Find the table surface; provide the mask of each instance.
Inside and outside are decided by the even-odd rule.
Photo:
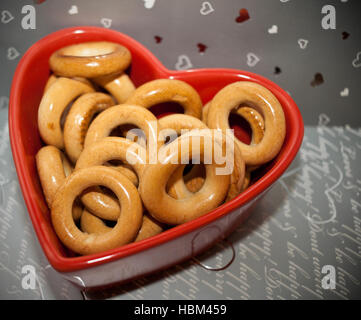
[[[361,174],[360,163],[361,141],[361,110],[358,105],[361,98],[361,26],[359,22],[360,1],[346,1],[246,0],[241,3],[235,0],[185,1],[146,0],[122,1],[14,1],[7,0],[0,3],[0,63],[2,74],[0,81],[0,299],[269,299],[361,299]],[[289,92],[300,108],[305,124],[305,137],[299,154],[288,170],[256,206],[251,217],[228,238],[203,255],[159,273],[109,290],[87,294],[81,292],[50,266],[39,245],[26,209],[19,186],[10,149],[7,117],[9,92],[13,73],[20,58],[33,43],[55,30],[76,25],[95,25],[114,29],[130,35],[147,47],[170,69],[188,68],[223,67],[252,71],[272,80]],[[26,15],[21,10],[28,3],[36,10],[36,30],[24,30],[21,23]],[[24,289],[22,285],[25,265],[32,265],[36,271],[36,289]],[[324,286],[325,266],[331,266],[335,272],[336,288],[331,289]],[[235,254],[234,261],[223,271],[209,271],[206,267],[219,268],[227,264],[233,256],[233,248]],[[239,10],[248,9],[249,19],[239,23]],[[334,17],[336,29],[324,29],[322,23],[331,24]],[[322,13],[324,5],[332,5],[335,11],[332,17],[332,8]]]

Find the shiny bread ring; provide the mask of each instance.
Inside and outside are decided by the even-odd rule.
[[[125,103],[129,104],[133,104],[148,108],[160,103],[171,102],[179,103],[184,109],[184,114],[190,115],[200,119],[202,112],[202,103],[199,95],[195,89],[184,81],[165,79],[158,79],[146,83],[137,88]]]
[[[68,77],[80,77],[91,78],[124,71],[130,64],[131,60],[131,53],[127,48],[116,43],[102,41],[100,42],[88,42],[67,46],[55,51],[51,56],[49,60],[50,67],[56,75]]]
[[[131,165],[138,177],[140,179],[145,166],[145,159],[136,152],[142,149],[142,147],[134,142],[120,137],[107,137],[85,148],[81,154],[76,164],[75,170],[100,165],[102,165],[110,160],[120,160],[127,164],[128,159],[132,159],[134,165]],[[103,193],[97,188],[93,188],[88,192],[84,192],[81,197],[82,202],[89,211],[99,217],[108,220],[117,220],[121,211],[118,201],[111,196]],[[118,167],[116,171],[120,171]]]
[[[51,74],[48,79],[46,83],[43,92],[47,91],[52,84],[55,83],[58,78],[58,77],[53,74]],[[88,79],[79,77],[73,77],[72,80],[80,81],[81,82],[88,85],[93,88],[93,85]]]
[[[101,234],[111,231],[112,228],[107,226],[104,221],[89,212],[85,209],[82,214],[80,222],[81,228],[83,232]],[[163,231],[163,227],[161,224],[151,217],[143,214],[142,224],[140,229],[134,242],[137,242],[161,233]]]
[[[65,149],[71,161],[75,164],[83,149],[85,137],[90,123],[95,114],[100,112],[114,105],[114,101],[110,95],[98,92],[90,92],[92,93],[87,93],[79,97],[73,104],[66,118],[64,126],[63,134]]]
[[[209,128],[199,119],[188,115],[182,114],[173,114],[160,118],[158,121],[161,132],[164,136],[170,135],[175,132],[177,135],[181,135],[182,130],[205,129]],[[176,170],[168,182],[167,187],[168,193],[173,197],[178,198],[182,198],[191,195],[190,191],[183,177],[183,172],[185,168],[185,164],[176,169]],[[193,178],[199,180],[196,176]],[[203,185],[203,180],[200,184]],[[189,184],[193,183],[188,181]],[[163,140],[166,137],[162,137]],[[193,168],[197,168],[196,166]],[[194,171],[195,169],[191,169]]]
[[[285,118],[282,107],[276,97],[266,88],[258,84],[246,81],[239,81],[231,84],[223,88],[214,96],[209,109],[207,123],[210,128],[221,129],[225,129],[229,128],[228,118],[231,111],[241,105],[247,105],[257,110],[262,115],[264,122],[265,130],[263,139],[257,144],[248,145],[236,139],[237,144],[241,150],[244,159],[247,165],[259,165],[267,162],[274,158],[281,149],[285,137],[286,129]]]
[[[200,120],[187,115],[177,114],[166,116],[158,120],[159,124],[161,130],[171,129],[180,135],[183,129],[191,130],[198,129],[207,129],[208,127]],[[239,148],[234,144],[234,166],[231,178],[231,185],[227,197],[227,201],[232,199],[240,193],[242,189],[243,182],[245,171],[245,164]],[[192,192],[189,190],[184,182],[183,173],[185,165],[179,167],[171,178],[168,183],[168,193],[174,197],[183,198],[192,195]],[[202,178],[197,177],[194,182],[195,186],[193,187],[201,186],[203,183]],[[210,174],[209,167],[206,166],[206,173]]]
[[[167,185],[168,193],[173,197],[179,199],[186,198],[192,195],[192,193],[196,192],[203,186],[205,179],[202,175],[202,173],[197,174],[196,170],[197,167],[188,174],[188,176],[183,177],[183,173],[185,166],[183,165],[176,170],[169,180]],[[243,161],[242,155],[237,145],[234,143],[234,164],[233,171],[231,177],[230,185],[225,202],[230,201],[238,195],[244,190],[244,181],[246,173],[246,169],[244,159]],[[212,175],[214,171],[210,171],[206,165],[206,173],[205,178],[208,175]]]
[[[64,141],[60,121],[62,114],[71,101],[83,94],[94,91],[92,87],[79,81],[66,78],[59,78],[52,84],[42,97],[38,111],[38,126],[41,137],[46,144],[53,145],[60,149],[64,149]]]
[[[151,112],[146,109],[139,106],[124,104],[111,107],[99,114],[97,118],[94,119],[88,130],[85,140],[85,148],[109,135],[113,129],[120,125],[129,124],[135,125],[136,127],[140,128],[145,135],[147,140],[147,148],[155,148],[160,146],[158,139],[158,120]],[[157,150],[152,150],[153,154]]]
[[[46,201],[49,207],[51,207],[56,193],[59,188],[64,182],[67,176],[70,175],[73,169],[72,169],[71,165],[64,154],[60,150],[53,146],[45,146],[38,151],[36,155],[36,163],[40,181]],[[73,218],[76,220],[80,218],[82,210],[80,205],[76,202],[73,208]]]
[[[258,144],[262,139],[264,135],[264,121],[262,117],[259,112],[258,112],[253,108],[251,108],[246,106],[242,106],[237,109],[233,111],[232,112],[236,113],[245,119],[249,124],[251,128],[252,133],[252,137],[251,144]],[[209,108],[211,104],[211,100],[203,107],[202,114],[202,121],[207,124],[207,120]]]
[[[113,169],[103,166],[95,166],[74,171],[66,180],[57,193],[53,202],[51,213],[52,222],[56,233],[64,245],[76,252],[83,255],[95,253],[115,248],[128,243],[134,240],[140,228],[142,221],[142,204],[136,187],[124,176]],[[102,185],[112,190],[116,195],[121,205],[121,213],[115,226],[109,232],[101,234],[88,234],[83,232],[76,226],[72,217],[71,210],[74,199],[84,190],[95,185]]]
[[[158,221],[168,224],[175,225],[187,222],[203,215],[216,207],[223,201],[227,194],[230,183],[230,174],[221,175],[216,172],[217,165],[214,159],[215,149],[221,146],[216,143],[211,135],[203,136],[205,139],[200,139],[199,148],[193,148],[193,133],[190,132],[181,136],[167,146],[170,153],[168,154],[167,161],[147,166],[143,173],[140,181],[139,190],[144,204],[150,214]],[[186,198],[180,199],[176,199],[170,196],[166,191],[166,186],[169,179],[174,172],[181,164],[184,159],[190,159],[194,156],[198,156],[203,157],[205,153],[205,146],[212,146],[212,164],[205,165],[211,167],[214,173],[207,176],[201,189],[195,193]],[[181,150],[182,139],[188,139],[189,150]],[[211,144],[203,142],[207,138],[213,139]]]
[[[139,184],[139,179],[136,173],[131,169],[129,165],[124,164],[124,165],[113,166],[109,166],[113,169],[116,170],[125,176],[137,187]]]
[[[143,218],[142,225],[135,240],[135,242],[137,242],[151,237],[161,233],[164,230],[162,224],[157,221],[152,217],[147,215],[143,215]]]
[[[101,86],[107,90],[116,100],[118,104],[122,104],[126,102],[126,101],[136,89],[133,83],[127,74],[123,73],[122,74],[112,75],[107,75],[91,79],[97,84]]]

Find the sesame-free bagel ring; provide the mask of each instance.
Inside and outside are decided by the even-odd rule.
[[[181,136],[182,130],[207,129],[207,125],[197,118],[188,115],[182,114],[173,114],[160,118],[158,121],[160,128],[160,133],[163,140],[167,136],[171,137],[173,133],[177,133],[176,134]],[[184,165],[178,168],[171,177],[167,185],[168,192],[172,197],[179,198],[183,198],[190,195],[191,190],[187,186],[183,177],[183,172],[186,166]],[[187,182],[191,184],[199,180],[196,175],[192,180]],[[194,172],[197,170],[195,166],[192,170]],[[202,180],[200,187],[203,183]]]
[[[124,71],[130,64],[131,60],[131,52],[125,47],[116,43],[104,41],[100,41],[98,42],[88,42],[71,45],[59,49],[52,54],[49,60],[50,67],[56,75],[68,77],[80,77],[91,78]]]
[[[51,74],[48,79],[46,83],[43,91],[44,93],[48,90],[50,86],[57,81],[59,77],[58,77],[53,74]],[[72,80],[80,81],[81,82],[88,85],[94,89],[93,85],[88,79],[80,77],[73,77]]]
[[[127,124],[131,124],[141,129],[147,140],[147,148],[155,148],[151,150],[153,155],[156,150],[160,145],[158,141],[158,120],[151,112],[144,108],[136,105],[121,104],[109,108],[98,115],[91,124],[86,135],[84,146],[85,148],[93,143],[102,139],[110,135],[113,129],[119,126]]]
[[[264,135],[264,121],[262,117],[259,112],[258,112],[253,108],[251,108],[246,106],[242,106],[231,112],[233,112],[239,115],[245,119],[249,124],[252,132],[252,139],[250,144],[258,144],[262,139]],[[208,114],[210,105],[211,105],[211,100],[210,102],[206,104],[203,108],[202,115],[202,122],[207,123]]]
[[[53,145],[60,149],[64,149],[63,133],[61,127],[61,117],[64,111],[69,104],[69,103],[82,94],[94,91],[92,87],[79,81],[66,78],[60,77],[46,90],[41,100],[38,111],[38,125],[40,136],[46,144]]]
[[[107,75],[91,79],[96,83],[101,86],[109,92],[116,100],[120,104],[124,103],[136,89],[132,81],[126,73],[119,74],[115,74]]]
[[[119,160],[127,164],[131,161],[131,166],[134,170],[140,181],[145,164],[146,158],[141,153],[145,154],[145,150],[138,144],[127,139],[119,137],[106,137],[86,147],[81,154],[76,164],[75,170],[104,164],[105,163],[110,160]],[[121,209],[117,200],[113,197],[102,192],[97,188],[92,188],[91,190],[82,194],[81,199],[86,208],[95,215],[101,218],[114,221],[118,219]]]
[[[212,100],[209,110],[207,120],[207,124],[210,128],[221,129],[225,129],[229,128],[228,118],[231,111],[241,105],[246,105],[255,109],[261,114],[264,120],[265,131],[262,140],[257,144],[248,145],[237,139],[235,139],[242,153],[242,155],[247,165],[259,165],[268,162],[276,156],[282,147],[286,132],[286,127],[285,118],[282,107],[276,97],[266,88],[256,83],[245,81],[241,81],[230,84],[219,91]]]
[[[81,228],[83,232],[100,234],[105,233],[111,231],[112,228],[107,226],[105,222],[85,209],[84,210],[81,216],[80,222]],[[162,225],[153,218],[147,215],[143,215],[142,224],[137,236],[134,241],[135,242],[151,237],[160,233],[164,230]]]
[[[95,114],[100,112],[114,105],[114,101],[111,96],[100,92],[90,92],[82,95],[74,102],[65,120],[63,134],[65,149],[71,161],[75,164],[83,149],[85,137],[90,123]]]
[[[230,183],[230,173],[226,174],[217,174],[217,169],[223,169],[225,164],[220,165],[215,162],[214,155],[218,152],[222,152],[222,146],[210,135],[204,135],[202,139],[198,139],[199,135],[194,135],[192,131],[179,137],[167,146],[169,153],[164,153],[168,155],[156,164],[151,164],[144,170],[140,181],[139,190],[144,204],[148,211],[156,220],[167,224],[176,225],[190,221],[208,212],[218,206],[226,198]],[[199,156],[202,158],[208,151],[211,151],[212,163],[207,166],[211,166],[215,173],[207,176],[201,189],[197,192],[186,198],[180,199],[176,199],[170,196],[166,191],[166,186],[169,179],[176,169],[181,165],[184,160]],[[190,146],[182,150],[183,139]],[[194,138],[197,138],[197,147],[194,148]],[[212,139],[211,143],[206,143],[205,139]],[[205,146],[210,146],[213,150],[207,150]]]
[[[245,119],[249,124],[252,132],[252,136],[250,144],[256,144],[260,143],[263,138],[265,126],[264,125],[264,120],[260,113],[254,109],[246,106],[242,106],[237,109],[232,111],[232,112],[236,113]],[[251,172],[259,167],[257,166],[247,166],[243,185],[242,190],[245,190],[249,186],[251,179]],[[208,112],[211,104],[211,100],[203,107],[202,116],[202,121],[207,123]]]
[[[179,136],[182,132],[182,130],[209,129],[202,121],[191,116],[180,114],[172,114],[174,115],[165,116],[158,120],[160,128],[162,133],[168,129],[174,130]],[[227,197],[227,201],[231,200],[241,192],[243,183],[245,168],[245,164],[240,151],[236,144],[234,146],[234,167],[231,178],[231,185]],[[183,173],[185,166],[185,164],[176,170],[168,182],[168,193],[174,197],[183,198],[192,195],[192,192],[189,190],[184,182]],[[203,184],[203,179],[199,179],[199,177],[195,177],[194,184],[198,184],[200,188]],[[206,174],[213,174],[209,166],[206,166]]]
[[[73,169],[71,165],[66,157],[60,150],[53,146],[45,146],[38,151],[36,155],[36,163],[40,181],[46,201],[50,209],[56,193],[59,188],[64,182],[67,176],[70,175]],[[76,221],[80,218],[82,211],[80,204],[76,202],[73,208],[73,217]]]
[[[70,175],[58,191],[53,202],[51,213],[52,223],[56,233],[64,245],[76,252],[83,255],[95,253],[115,248],[133,241],[137,235],[142,223],[142,203],[138,192],[136,188],[128,179],[118,172],[110,168],[103,166],[96,166],[77,170]],[[87,234],[78,229],[73,220],[71,210],[74,200],[82,191],[94,185],[102,185],[112,190],[117,197],[121,205],[121,213],[115,226],[109,232],[102,234]]]
[[[133,104],[142,106],[146,108],[149,108],[157,104],[168,102],[172,102],[179,103],[184,109],[184,114],[190,115],[200,119],[202,112],[202,102],[199,95],[195,89],[184,81],[179,80],[161,79],[150,81],[142,85],[136,89],[126,102],[128,104]]]

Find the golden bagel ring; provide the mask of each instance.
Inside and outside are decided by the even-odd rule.
[[[183,129],[189,130],[200,129],[209,129],[201,120],[187,115],[179,114],[172,114],[174,115],[165,116],[158,120],[159,124],[161,130],[173,129],[179,136]],[[245,164],[240,151],[236,144],[234,146],[234,167],[231,178],[231,185],[226,200],[227,201],[231,200],[241,192],[242,188],[245,171]],[[168,191],[171,196],[179,198],[183,198],[192,195],[192,191],[189,190],[184,182],[183,173],[185,165],[178,168],[168,182]],[[193,182],[195,189],[199,185],[200,188],[204,181],[199,177],[195,177],[195,181]],[[210,166],[206,166],[206,173],[210,174],[209,170]]]
[[[203,166],[193,166],[189,172],[185,175],[183,177],[184,182],[188,190],[194,193],[198,191],[202,186],[204,182],[206,172],[205,171],[205,167]]]
[[[129,165],[125,164],[121,164],[123,165],[113,166],[110,167],[115,170],[116,170],[125,176],[137,187],[139,184],[139,179],[136,173],[131,169]]]
[[[114,101],[111,96],[100,92],[90,92],[82,95],[74,102],[66,118],[63,131],[63,138],[66,152],[72,162],[75,163],[83,150],[85,137],[90,123],[95,114],[100,112],[114,105]]]
[[[130,65],[131,59],[131,52],[125,47],[116,43],[104,41],[99,42],[88,42],[67,46],[59,49],[52,54],[49,60],[51,70],[57,75],[68,77],[79,77],[92,78],[123,71]]]
[[[195,136],[191,131],[187,134],[182,135],[168,145],[169,154],[166,161],[150,165],[143,171],[139,186],[139,191],[144,204],[148,211],[156,220],[166,224],[175,225],[185,223],[203,215],[216,207],[223,201],[227,194],[230,183],[230,174],[224,175],[216,175],[216,168],[220,166],[214,162],[214,156],[216,148],[221,148],[215,141],[211,135],[204,136],[205,139],[200,139],[199,148],[192,151],[192,141]],[[181,165],[181,161],[185,159],[191,159],[194,155],[204,156],[205,150],[205,145],[204,141],[207,137],[212,139],[212,159],[213,163],[208,165],[215,170],[214,174],[207,176],[203,186],[199,191],[186,198],[180,199],[176,199],[170,196],[166,191],[166,186],[169,179],[176,169]],[[182,139],[188,139],[189,146],[188,150],[181,150]]]
[[[242,106],[237,109],[237,110],[231,112],[233,112],[239,115],[245,119],[249,124],[252,132],[252,137],[251,144],[258,144],[262,139],[264,135],[264,121],[260,113],[258,112],[253,108],[251,108],[246,106]],[[203,107],[202,116],[202,121],[207,124],[207,120],[210,104],[211,106],[211,101],[210,101]]]
[[[209,109],[207,123],[210,128],[219,129],[224,129],[229,128],[228,118],[231,111],[239,106],[245,104],[257,110],[262,116],[264,120],[265,131],[263,139],[257,144],[247,145],[237,139],[235,139],[242,153],[244,159],[247,165],[259,165],[268,162],[276,156],[282,147],[286,132],[286,127],[285,118],[282,107],[276,97],[266,88],[256,83],[245,81],[241,81],[230,84],[219,91],[213,98]]]
[[[258,144],[262,139],[264,135],[264,130],[265,128],[263,119],[259,112],[252,108],[245,106],[240,106],[237,110],[233,111],[244,118],[249,124],[251,128],[252,132],[252,137],[251,144]],[[249,186],[251,179],[251,172],[259,167],[257,166],[247,166],[243,185],[242,190],[244,190]],[[209,109],[211,102],[210,100],[203,108],[202,115],[202,121],[207,123],[207,118]],[[195,188],[200,187],[203,182],[198,178],[198,183],[193,187]]]
[[[160,144],[158,141],[158,120],[151,112],[144,108],[139,106],[124,104],[118,105],[109,108],[98,115],[91,124],[86,135],[84,146],[85,148],[109,135],[113,129],[120,125],[131,124],[141,129],[147,138],[147,148],[154,147],[158,147],[159,149]],[[152,150],[152,153],[157,152],[157,150]]]
[[[206,176],[212,174],[206,165],[205,169],[206,173],[205,178],[200,175],[200,173],[197,174],[195,167],[188,173],[188,178],[187,175],[183,178],[184,165],[176,170],[169,180],[167,186],[168,192],[172,197],[180,199],[189,197],[194,193],[200,190],[204,183]],[[225,202],[232,200],[234,198],[244,190],[245,184],[246,169],[244,159],[243,161],[242,155],[237,145],[234,143],[234,167],[232,172],[230,185]]]
[[[107,226],[104,221],[89,212],[85,208],[80,219],[81,230],[84,232],[100,234],[105,233],[111,231],[112,228]],[[142,240],[153,236],[163,232],[163,226],[153,218],[147,215],[143,215],[142,224],[140,229],[134,241],[137,242]]]
[[[57,193],[53,202],[51,213],[52,223],[56,233],[64,245],[77,253],[84,255],[91,254],[115,248],[133,241],[137,235],[142,222],[142,203],[138,192],[136,188],[128,179],[118,172],[110,168],[103,166],[95,166],[74,171],[66,180]],[[74,200],[82,191],[94,185],[102,185],[112,190],[116,195],[121,205],[121,213],[114,228],[110,231],[103,234],[88,234],[83,232],[76,226],[72,217],[71,210]]]
[[[131,165],[138,177],[140,179],[145,166],[146,159],[134,151],[143,149],[140,145],[127,139],[119,137],[107,137],[85,148],[81,154],[76,164],[75,170],[95,166],[101,165],[110,160],[120,160],[126,163],[131,156],[135,163]],[[117,200],[111,196],[103,193],[97,188],[93,188],[89,191],[83,192],[81,199],[86,208],[92,213],[100,218],[113,221],[118,219],[121,209]]]
[[[202,102],[198,93],[194,88],[185,82],[180,80],[158,79],[146,83],[137,88],[125,103],[139,105],[146,108],[149,108],[157,104],[167,102],[172,102],[179,103],[184,109],[184,114],[190,115],[200,119],[202,112]]]
[[[43,92],[47,91],[52,84],[56,82],[56,80],[60,77],[58,77],[53,74],[51,74],[48,79],[45,85]],[[88,79],[80,77],[73,77],[72,80],[80,81],[81,82],[88,85],[94,89],[93,85]]]
[[[177,134],[181,136],[182,130],[207,129],[207,125],[197,118],[188,115],[182,114],[173,114],[160,118],[158,121],[161,132],[160,133],[164,135],[170,135],[174,130]],[[174,173],[169,180],[167,184],[167,190],[170,195],[175,198],[183,198],[191,195],[190,191],[183,177],[183,172],[186,165],[183,165],[176,169]],[[199,166],[193,166],[192,171],[195,172]],[[196,176],[193,178],[198,180]],[[189,180],[188,183],[193,184]],[[201,184],[202,186],[204,181],[203,180]],[[171,131],[167,131],[170,129]]]
[[[112,75],[107,75],[100,77],[95,78],[91,79],[96,83],[108,91],[116,100],[118,104],[122,104],[126,102],[126,101],[135,90],[136,89],[133,83],[127,74],[123,73],[122,74]]]
[[[79,81],[66,78],[58,78],[45,92],[41,100],[38,112],[38,128],[41,137],[46,144],[53,145],[60,149],[64,149],[64,141],[60,121],[62,114],[71,101],[83,94],[94,91],[92,87]]]
[[[64,182],[67,176],[71,174],[72,170],[73,170],[71,165],[66,157],[60,150],[53,146],[45,146],[38,151],[36,155],[36,163],[40,181],[46,201],[50,209],[53,202],[56,193],[59,188]],[[80,218],[82,211],[81,206],[76,202],[73,207],[73,217],[76,221]]]

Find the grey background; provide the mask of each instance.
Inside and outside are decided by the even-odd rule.
[[[361,176],[360,172],[361,126],[360,97],[361,69],[354,61],[361,50],[361,1],[261,0],[254,1],[210,0],[214,11],[205,16],[200,13],[204,1],[156,0],[153,7],[148,10],[142,0],[126,1],[44,1],[8,1],[0,0],[0,64],[2,73],[0,83],[0,299],[71,299],[94,298],[135,299],[361,299]],[[288,91],[299,106],[305,122],[305,138],[299,155],[286,173],[257,205],[251,218],[225,241],[206,254],[157,274],[120,287],[90,294],[82,294],[52,269],[42,252],[35,235],[22,198],[13,164],[8,138],[7,107],[12,75],[20,58],[32,44],[44,36],[61,28],[78,25],[101,25],[104,18],[111,19],[111,28],[128,34],[150,49],[167,68],[175,69],[180,56],[187,56],[193,68],[226,67],[251,71],[267,77]],[[336,30],[323,30],[321,26],[321,8],[327,4],[335,5],[336,13]],[[23,30],[21,26],[21,8],[28,3],[36,8],[36,30]],[[36,290],[24,290],[21,285],[23,265],[33,265],[38,273]],[[336,271],[336,290],[326,290],[321,287],[323,265],[333,265]],[[236,256],[232,264],[223,271],[207,271],[198,264],[219,267],[227,263],[231,257],[230,244],[235,248]],[[241,23],[234,22],[241,8],[247,8],[251,19]],[[311,83],[316,73],[322,73],[324,83],[314,87]],[[260,61],[252,67],[247,64],[248,53],[256,55]],[[306,49],[300,49],[298,39],[306,39],[308,43]],[[205,44],[208,48],[202,54],[198,50],[197,43]],[[272,34],[267,31],[276,24],[279,32]],[[79,13],[72,15],[68,12],[74,4]],[[4,11],[10,13],[13,18],[6,23]],[[19,53],[15,59],[9,59],[9,51]],[[162,37],[162,42],[156,43],[154,36]],[[349,34],[347,39],[342,38],[343,31]],[[280,73],[275,74],[275,67],[280,68]]]

